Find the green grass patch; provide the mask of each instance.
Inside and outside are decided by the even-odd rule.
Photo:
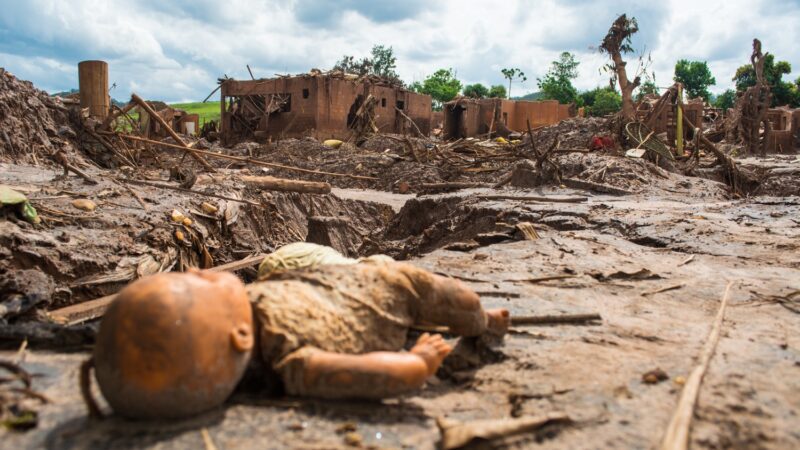
[[[219,120],[220,116],[220,105],[219,101],[209,101],[205,103],[200,102],[171,104],[170,106],[177,109],[183,110],[191,114],[199,114],[200,126],[207,121],[214,120]]]

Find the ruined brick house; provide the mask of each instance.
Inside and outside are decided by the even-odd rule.
[[[477,99],[461,97],[444,104],[444,130],[443,135],[445,139],[456,139],[476,136],[492,132],[505,137],[512,131],[525,132],[529,120],[532,128],[540,127],[555,124],[565,119],[576,115],[574,108],[569,105],[561,105],[556,100],[536,101],[518,101],[492,98],[488,99]]]
[[[767,148],[767,152],[780,153],[795,153],[800,152],[800,109],[792,109],[787,107],[771,108],[767,112],[767,116],[772,128],[768,135]]]
[[[170,125],[173,130],[181,134],[194,135],[199,132],[199,114],[190,114],[185,111],[171,107],[163,102],[157,101],[147,101],[148,105],[163,119]],[[138,117],[138,124],[141,134],[147,138],[156,139],[162,139],[169,136],[168,132],[155,120],[151,120],[149,115],[140,111],[138,107],[133,110],[139,112]]]
[[[657,117],[652,127],[652,131],[657,135],[667,132],[667,142],[671,145],[675,145],[677,134],[677,105],[673,104],[669,107],[665,107]],[[688,100],[682,104],[683,114],[694,124],[703,129],[705,106],[703,99],[698,98]],[[661,96],[650,94],[639,101],[636,105],[636,115],[638,120],[644,120],[656,104]],[[684,127],[684,142],[694,139],[694,130]]]
[[[408,133],[416,127],[424,135],[429,135],[431,124],[431,97],[415,93],[387,81],[372,77],[359,78],[339,72],[326,73],[312,72],[304,75],[252,80],[225,80],[221,86],[221,107],[220,134],[224,143],[229,144],[248,139],[267,140],[311,135],[319,139],[346,139],[352,136],[358,121],[368,105],[373,129],[384,133]]]

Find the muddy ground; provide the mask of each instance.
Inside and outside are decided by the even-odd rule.
[[[514,447],[571,448],[648,448],[657,445],[680,393],[679,377],[686,377],[693,368],[728,281],[735,281],[721,340],[702,389],[692,434],[692,448],[794,448],[800,441],[797,424],[800,405],[800,317],[776,299],[800,288],[800,200],[796,197],[763,197],[744,200],[694,198],[690,195],[613,197],[599,194],[580,204],[479,199],[480,195],[498,190],[476,190],[410,200],[394,220],[419,212],[420,201],[448,208],[455,223],[478,212],[499,222],[523,219],[535,221],[540,240],[509,240],[462,251],[437,249],[411,260],[416,264],[466,281],[478,291],[487,307],[507,307],[515,314],[600,313],[603,323],[587,326],[516,327],[500,346],[455,358],[419,395],[377,403],[337,402],[274,397],[248,391],[239,393],[223,408],[192,420],[166,424],[133,423],[114,418],[100,422],[87,421],[77,387],[77,366],[86,353],[28,352],[24,367],[42,375],[35,386],[54,401],[42,409],[39,428],[23,433],[7,433],[3,440],[13,447],[78,448],[196,448],[204,445],[201,431],[205,428],[218,448],[334,448],[346,445],[342,429],[354,427],[365,445],[386,448],[434,448],[439,436],[434,420],[441,416],[463,420],[510,417],[554,411],[566,411],[575,422],[523,435],[502,444]],[[501,193],[515,196],[572,197],[587,193],[554,188],[533,190],[505,189]],[[642,382],[643,374],[658,367],[667,373],[668,379],[653,385]],[[540,282],[537,278],[568,274],[571,278]],[[461,235],[459,241],[469,241],[487,229]],[[445,238],[430,248],[453,244]],[[393,235],[405,244],[411,237]],[[416,214],[424,222],[429,215]]]

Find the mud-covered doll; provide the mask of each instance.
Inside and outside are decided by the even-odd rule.
[[[409,327],[420,323],[445,326],[455,335],[505,334],[509,325],[508,310],[483,310],[477,295],[462,283],[404,263],[384,262],[329,266],[272,272],[260,281],[246,286],[232,274],[203,271],[158,274],[138,280],[124,289],[108,309],[101,323],[93,358],[82,370],[84,394],[92,412],[99,412],[88,394],[89,369],[93,363],[102,393],[116,414],[133,418],[176,418],[190,416],[221,405],[238,384],[251,358],[260,358],[280,376],[288,394],[329,398],[385,398],[405,394],[419,388],[435,372],[451,349],[440,335],[422,334],[410,351],[403,351]]]

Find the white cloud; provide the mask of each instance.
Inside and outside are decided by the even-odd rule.
[[[676,0],[647,5],[629,0],[596,2],[587,0],[560,1],[552,0],[489,2],[447,0],[430,5],[420,1],[397,2],[370,0],[330,3],[319,0],[235,0],[162,1],[32,0],[5,5],[0,21],[0,65],[50,91],[77,88],[77,62],[84,59],[104,59],[110,63],[110,79],[119,86],[111,95],[124,100],[133,90],[146,97],[170,101],[203,99],[216,85],[216,79],[224,74],[239,78],[249,77],[244,65],[249,64],[257,76],[302,72],[314,67],[327,69],[344,54],[366,55],[374,43],[394,46],[400,75],[408,82],[421,79],[438,68],[452,67],[465,83],[505,84],[499,71],[504,67],[519,67],[528,75],[528,81],[514,86],[513,93],[536,91],[536,80],[563,49],[574,52],[581,62],[576,87],[583,90],[607,83],[607,77],[597,70],[607,61],[590,48],[597,45],[616,15],[623,12],[638,17],[641,29],[634,44],[651,52],[659,85],[670,84],[674,63],[681,58],[707,60],[718,83],[711,91],[719,92],[731,86],[730,78],[737,67],[748,62],[752,37],[760,37],[766,50],[793,64],[792,81],[800,75],[800,6],[796,1],[738,0]]]

